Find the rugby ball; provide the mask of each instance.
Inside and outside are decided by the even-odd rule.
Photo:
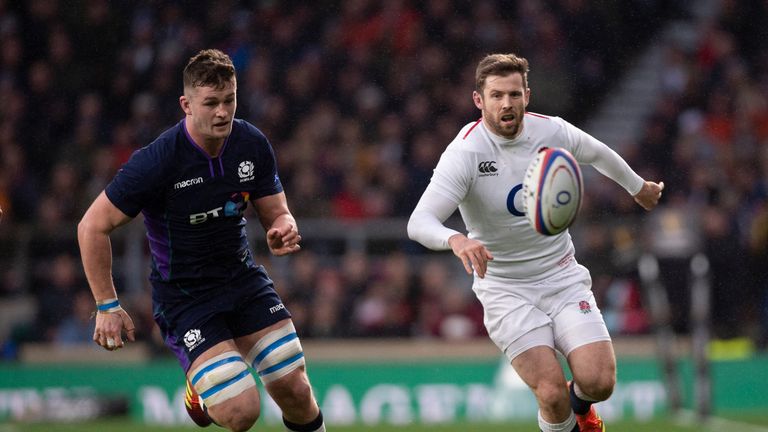
[[[567,150],[560,148],[545,148],[541,149],[528,166],[523,183],[523,205],[525,214],[532,228],[540,234],[549,236],[559,234],[568,228],[574,221],[581,205],[583,189],[583,183],[581,171],[577,161]]]

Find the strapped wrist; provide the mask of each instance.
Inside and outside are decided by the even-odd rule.
[[[97,312],[102,313],[113,313],[122,310],[119,302],[117,298],[112,298],[96,302],[97,308]]]

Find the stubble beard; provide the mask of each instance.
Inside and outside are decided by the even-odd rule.
[[[519,133],[520,129],[520,121],[517,122],[512,125],[511,129],[505,129],[502,123],[499,117],[499,120],[494,122],[493,127],[494,125],[495,133],[507,139],[512,139],[516,137]]]

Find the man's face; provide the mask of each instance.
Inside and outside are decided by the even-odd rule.
[[[188,117],[187,122],[203,140],[210,141],[223,140],[230,134],[236,109],[236,83],[232,81],[219,89],[209,86],[202,86],[185,89],[185,94],[180,99],[181,106]]]
[[[472,94],[475,105],[481,110],[485,125],[495,134],[507,138],[515,138],[521,130],[526,107],[529,101],[530,89],[524,87],[521,73],[513,73],[506,76],[491,75],[486,78],[482,96],[476,91]]]

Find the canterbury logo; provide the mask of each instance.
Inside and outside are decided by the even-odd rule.
[[[497,162],[495,161],[483,161],[478,165],[478,169],[480,173],[486,174],[493,173],[497,172],[497,168],[493,165]]]

